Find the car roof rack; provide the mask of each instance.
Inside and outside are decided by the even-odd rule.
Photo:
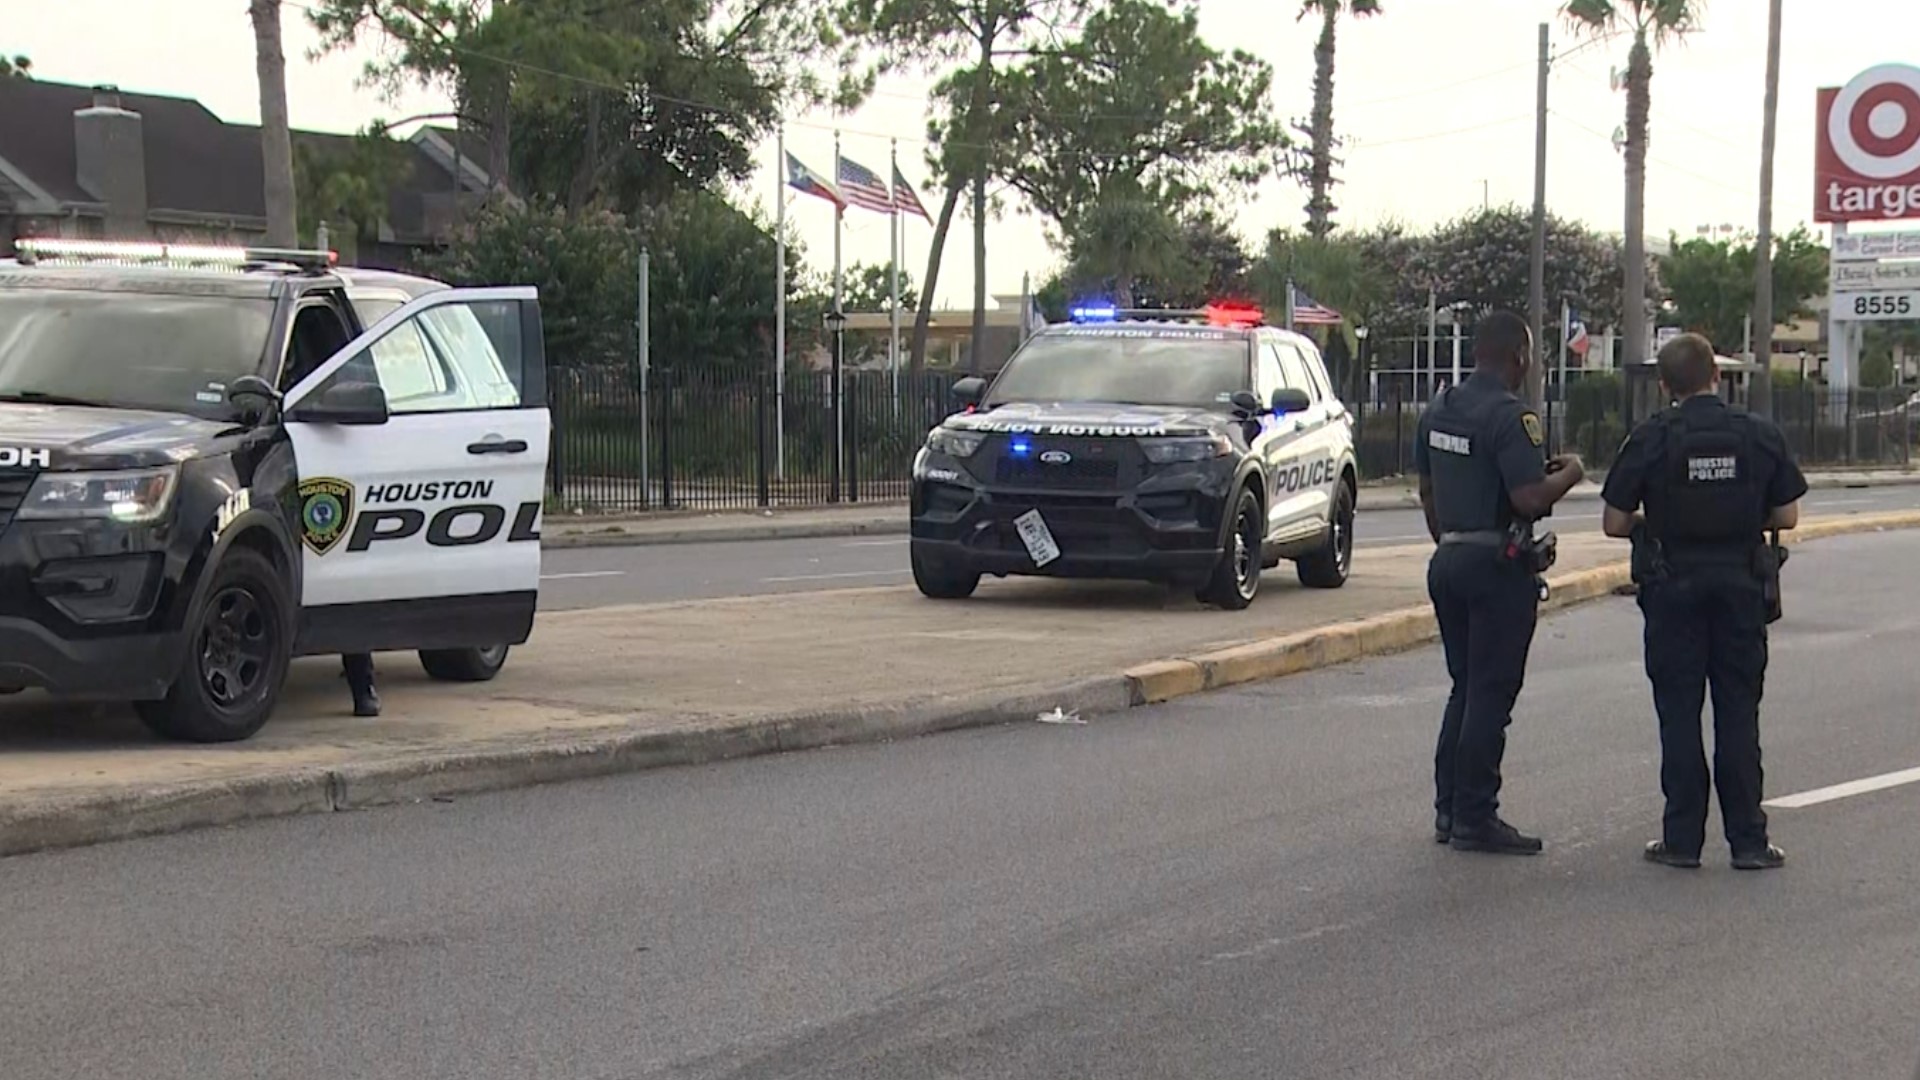
[[[308,273],[324,273],[337,265],[337,254],[330,251],[252,247],[65,239],[22,238],[14,242],[16,260],[22,265],[68,265],[151,266],[241,271],[284,267]]]

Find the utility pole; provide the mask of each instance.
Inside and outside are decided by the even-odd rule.
[[[1550,47],[1550,24],[1542,22],[1538,29],[1538,64],[1535,171],[1532,245],[1529,290],[1529,323],[1534,343],[1534,360],[1526,379],[1526,397],[1531,407],[1538,410],[1544,407],[1545,399],[1544,367],[1540,361],[1544,344],[1545,290],[1544,286],[1546,225],[1547,106],[1551,58]]]
[[[1755,293],[1752,318],[1752,350],[1749,360],[1758,366],[1751,374],[1748,407],[1763,418],[1772,416],[1772,343],[1775,318],[1772,285],[1772,211],[1782,24],[1782,0],[1770,0],[1767,63],[1764,93],[1759,218],[1755,247]]]

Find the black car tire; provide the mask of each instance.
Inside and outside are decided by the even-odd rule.
[[[421,650],[418,655],[423,669],[432,679],[454,682],[490,682],[503,667],[510,650],[509,646],[499,645],[482,648],[476,647],[439,650]]]
[[[953,600],[969,598],[976,590],[982,574],[958,569],[940,561],[926,556],[916,549],[909,552],[914,582],[923,595],[931,599]]]
[[[1218,563],[1209,579],[1196,594],[1201,602],[1226,610],[1236,611],[1246,609],[1258,593],[1263,563],[1262,552],[1265,525],[1258,498],[1252,490],[1243,488],[1235,504],[1234,516]]]
[[[1355,517],[1355,501],[1349,486],[1343,481],[1337,487],[1330,517],[1326,545],[1321,551],[1297,560],[1296,571],[1302,584],[1311,588],[1329,589],[1343,587],[1351,573],[1353,546],[1353,529]]]
[[[269,720],[285,682],[290,661],[294,607],[288,583],[265,556],[248,548],[230,548],[215,569],[205,596],[187,618],[183,660],[167,696],[159,700],[134,703],[138,716],[149,729],[165,738],[202,743],[233,742],[251,737]]]

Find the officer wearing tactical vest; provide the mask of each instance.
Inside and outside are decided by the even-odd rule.
[[[1461,850],[1530,855],[1542,851],[1542,842],[1508,825],[1497,813],[1506,730],[1522,683],[1544,583],[1539,577],[1553,561],[1553,535],[1535,536],[1533,526],[1584,477],[1582,465],[1572,454],[1547,461],[1540,418],[1515,395],[1533,361],[1534,342],[1524,319],[1503,310],[1481,320],[1473,335],[1474,374],[1436,397],[1418,424],[1414,457],[1428,529],[1438,546],[1429,565],[1428,582],[1453,687],[1444,712],[1435,758],[1435,837]]]
[[[1704,846],[1710,778],[1702,742],[1701,716],[1706,690],[1711,687],[1715,734],[1713,775],[1734,867],[1763,870],[1783,865],[1784,853],[1770,843],[1762,803],[1762,774],[1757,715],[1767,661],[1767,624],[1778,616],[1779,548],[1766,532],[1794,528],[1807,484],[1776,425],[1728,406],[1718,394],[1718,370],[1712,345],[1698,334],[1682,334],[1657,354],[1659,380],[1675,404],[1635,428],[1605,480],[1603,526],[1607,535],[1635,540],[1635,577],[1645,621],[1645,663],[1659,720],[1662,751],[1661,781],[1666,800],[1662,839],[1647,844],[1645,858],[1671,867],[1698,868]]]

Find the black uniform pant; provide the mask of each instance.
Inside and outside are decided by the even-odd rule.
[[[1726,838],[1735,851],[1757,850],[1767,845],[1767,818],[1762,808],[1762,770],[1757,717],[1768,655],[1765,603],[1760,584],[1745,565],[1676,569],[1666,579],[1642,585],[1638,600],[1645,617],[1645,661],[1659,722],[1662,752],[1661,783],[1666,800],[1662,836],[1668,848],[1687,855],[1700,853],[1704,843],[1710,783],[1717,788]],[[1713,705],[1714,759],[1711,776],[1703,745],[1702,710],[1709,688]]]
[[[1538,612],[1538,591],[1534,575],[1520,563],[1504,560],[1498,548],[1467,544],[1442,544],[1428,566],[1428,585],[1441,633],[1452,689],[1445,709],[1435,757],[1436,811],[1452,814],[1457,825],[1473,826],[1490,820],[1497,812],[1507,728],[1522,684]]]
[[[371,654],[346,654],[342,656],[344,673],[349,683],[350,689],[356,700],[374,687],[374,664]]]

